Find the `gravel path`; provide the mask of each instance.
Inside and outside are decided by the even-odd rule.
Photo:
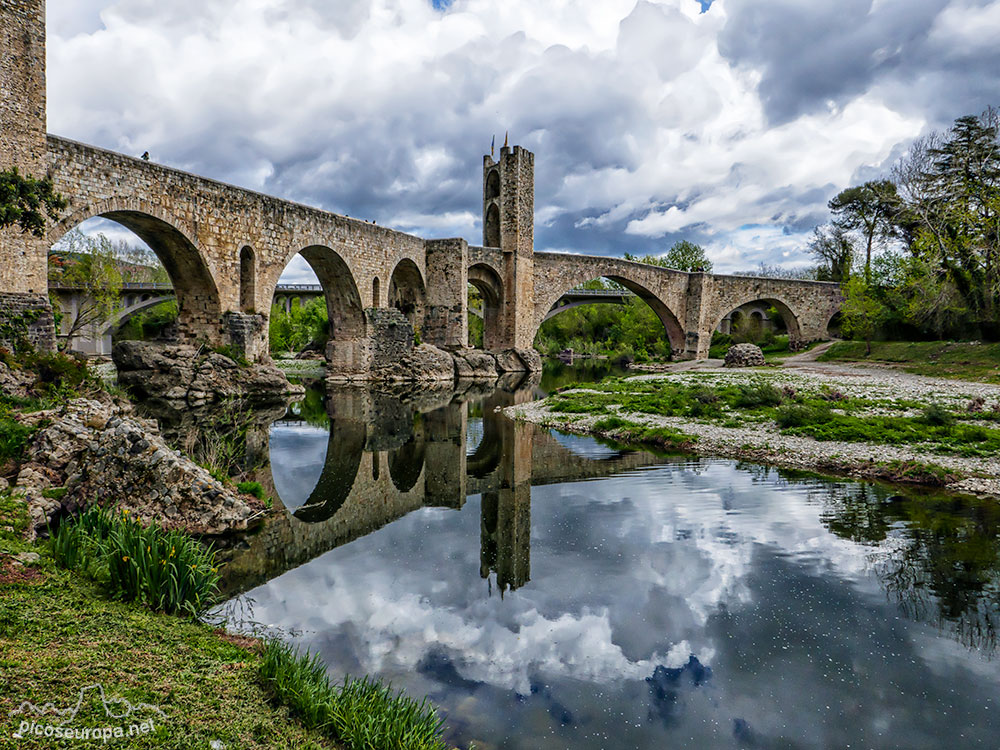
[[[1000,456],[968,458],[923,451],[917,446],[819,441],[806,437],[781,435],[774,423],[755,423],[733,428],[684,418],[621,412],[617,413],[632,422],[654,427],[669,427],[697,437],[693,449],[697,454],[737,458],[792,468],[820,470],[862,477],[886,477],[885,463],[895,461],[915,461],[947,468],[963,477],[947,485],[947,489],[968,493],[1000,496]],[[848,396],[882,400],[910,400],[940,403],[954,409],[961,409],[976,397],[985,398],[987,406],[1000,402],[1000,386],[970,382],[922,377],[894,370],[801,361],[789,367],[748,370],[731,370],[710,367],[636,376],[636,381],[665,379],[687,383],[711,381],[738,383],[762,376],[779,386],[814,389],[825,386],[837,389]],[[596,432],[592,425],[606,415],[581,415],[553,414],[541,400],[504,409],[507,416],[572,432],[615,437],[615,431]]]

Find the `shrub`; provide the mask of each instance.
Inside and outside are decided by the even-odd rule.
[[[955,419],[949,410],[940,404],[936,403],[931,403],[922,410],[921,421],[929,425],[936,426],[944,426],[952,424]]]
[[[36,429],[23,424],[15,420],[11,415],[0,413],[0,464],[9,460],[20,462],[25,448]]]
[[[628,421],[616,416],[611,416],[599,420],[593,424],[593,428],[598,431],[608,431],[622,428],[631,425]]]
[[[752,383],[740,385],[736,402],[737,406],[752,408],[772,406],[777,406],[781,404],[783,399],[782,393],[773,384],[758,381]]]
[[[823,423],[829,421],[831,417],[830,409],[818,406],[788,405],[779,408],[776,418],[777,424],[782,428],[790,428]]]
[[[250,495],[258,499],[263,500],[267,497],[263,487],[259,482],[253,481],[246,481],[242,482],[239,482],[236,486],[239,492]]]
[[[824,387],[818,395],[825,400],[835,402],[848,400],[848,396],[838,389],[828,388],[830,387]]]
[[[321,660],[316,655],[302,654],[287,644],[273,639],[266,642],[260,670],[261,677],[280,701],[288,706],[307,727],[320,730],[355,750],[446,750],[447,746],[441,738],[443,723],[433,706],[425,700],[419,702],[372,678],[355,679],[347,677],[339,688],[332,685]]]
[[[967,404],[966,409],[969,413],[983,413],[985,406],[985,398],[979,396],[974,398]]]

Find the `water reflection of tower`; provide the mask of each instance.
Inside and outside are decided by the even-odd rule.
[[[518,589],[530,580],[530,520],[532,451],[532,431],[530,425],[512,421],[495,412],[496,408],[517,402],[517,395],[499,390],[485,400],[483,408],[484,428],[484,443],[492,436],[500,447],[499,460],[495,475],[496,489],[483,490],[481,498],[481,577],[489,579],[491,572],[495,572],[497,586],[502,596],[505,591]]]
[[[530,486],[525,485],[518,488],[486,492],[482,494],[481,515],[481,577],[488,579],[492,571],[496,573],[497,586],[502,596],[507,589],[516,590],[530,580]]]

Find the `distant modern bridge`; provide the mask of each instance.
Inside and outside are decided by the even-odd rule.
[[[732,310],[756,301],[776,309],[785,321],[792,346],[828,337],[827,326],[842,304],[838,285],[818,282],[689,273],[605,257],[534,251],[534,155],[519,146],[501,148],[499,159],[483,157],[483,247],[469,246],[464,239],[426,239],[222,183],[151,162],[46,134],[45,0],[5,0],[0,6],[0,34],[4,63],[0,71],[0,168],[49,179],[69,205],[39,238],[11,227],[0,232],[0,322],[24,324],[30,337],[45,347],[56,339],[48,296],[47,251],[72,228],[99,215],[134,231],[158,256],[169,274],[179,308],[178,337],[183,340],[230,346],[252,361],[268,359],[267,318],[282,272],[297,253],[313,267],[326,300],[330,323],[327,359],[333,371],[359,378],[389,362],[378,361],[389,348],[380,345],[404,317],[425,342],[447,349],[464,347],[468,339],[468,283],[477,287],[484,301],[484,346],[491,351],[530,348],[538,328],[564,294],[601,276],[615,282],[648,303],[660,319],[675,355],[684,358],[706,358],[713,332]]]

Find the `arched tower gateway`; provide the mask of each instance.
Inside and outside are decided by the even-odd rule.
[[[45,0],[4,0],[0,5],[0,49],[4,50],[0,68],[0,170],[7,171],[16,168],[20,174],[40,179],[46,177],[46,87]],[[40,348],[51,348],[54,344],[53,317],[47,294],[47,248],[45,240],[24,232],[16,225],[0,231],[0,319],[8,321]],[[4,341],[0,345],[11,345],[12,341]]]
[[[483,242],[485,247],[499,248],[502,252],[504,294],[499,329],[504,335],[501,348],[531,349],[533,339],[532,318],[534,309],[533,227],[534,215],[534,154],[519,146],[509,147],[505,145],[500,152],[499,162],[488,155],[484,157],[483,182]]]

